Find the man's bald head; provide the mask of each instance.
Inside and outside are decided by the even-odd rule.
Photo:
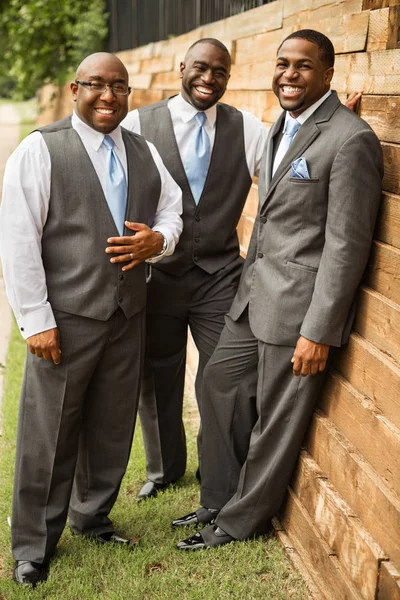
[[[73,98],[76,103],[76,113],[78,117],[93,129],[102,133],[107,134],[114,130],[125,117],[128,110],[128,98],[129,94],[128,81],[128,73],[126,68],[119,58],[112,54],[104,52],[99,52],[90,55],[83,60],[76,71],[76,81],[71,83],[71,87]],[[122,89],[122,94],[118,92]]]
[[[90,55],[85,58],[80,64],[77,69],[76,74],[76,79],[80,79],[81,77],[92,69],[96,69],[99,64],[108,64],[112,65],[113,62],[117,66],[123,70],[126,76],[126,81],[128,81],[128,73],[125,66],[119,58],[113,54],[105,52],[98,52]]]

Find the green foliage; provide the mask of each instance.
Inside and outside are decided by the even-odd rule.
[[[4,73],[0,73],[0,96],[7,96],[11,85],[12,96],[19,99],[32,97],[40,86],[47,82],[63,84],[68,71],[75,70],[82,59],[90,53],[103,50],[103,44],[108,32],[104,0],[29,0],[9,0],[9,3],[0,3],[0,51],[2,52]]]
[[[14,92],[16,83],[14,79],[10,75],[6,64],[5,57],[7,46],[7,41],[5,33],[5,29],[2,22],[2,5],[0,2],[0,55],[2,59],[0,63],[0,97],[7,98],[11,98]]]

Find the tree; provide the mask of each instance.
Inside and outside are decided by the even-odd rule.
[[[60,85],[64,83],[68,71],[74,70],[85,56],[93,52],[101,51],[108,32],[104,0],[10,0],[6,2],[0,2],[0,43],[5,71],[0,77],[1,95],[9,95],[4,88],[4,79],[8,81],[7,90],[14,85],[13,96],[21,98],[31,98],[46,81]]]

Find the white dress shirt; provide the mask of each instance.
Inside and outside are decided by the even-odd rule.
[[[327,98],[331,95],[332,91],[330,89],[328,92],[312,105],[298,116],[295,120],[299,122],[301,127],[307,120]],[[272,173],[274,174],[283,158],[284,154],[280,153],[280,148],[283,141],[283,136],[275,154],[275,156]],[[288,120],[293,119],[288,111],[286,111],[283,128],[283,132],[285,132]],[[298,130],[293,137],[292,142],[298,133]]]
[[[198,127],[196,121],[193,117],[199,111],[184,99],[180,93],[168,100],[167,106],[170,111],[173,127],[182,162],[184,165],[191,145],[192,134]],[[260,120],[250,113],[245,111],[241,111],[243,116],[245,152],[250,177],[258,175],[262,156],[267,136],[267,129]],[[215,105],[205,111],[206,119],[204,127],[210,139],[210,151],[212,152],[215,136],[217,113],[217,106]],[[141,133],[139,114],[137,109],[130,112],[127,116],[121,123],[122,126],[136,133]],[[229,153],[229,147],[225,150]]]
[[[51,173],[51,163],[48,148],[40,132],[34,132],[24,139],[7,161],[3,184],[3,198],[0,210],[0,251],[7,294],[20,329],[25,339],[37,333],[56,327],[56,323],[47,296],[46,278],[41,255],[41,239],[49,208]],[[166,255],[172,254],[182,229],[182,192],[166,169],[154,145],[147,143],[161,177],[161,191],[153,228],[163,234],[168,244]],[[106,189],[105,181],[107,152],[103,144],[104,135],[83,123],[74,112],[72,119],[72,125],[79,135],[96,171],[104,193]],[[124,168],[128,180],[126,153],[120,126],[110,134],[115,143],[115,150]],[[159,257],[151,259],[154,263]]]

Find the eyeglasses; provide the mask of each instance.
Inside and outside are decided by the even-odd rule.
[[[110,84],[98,82],[89,82],[78,80],[76,80],[75,83],[80,84],[89,88],[93,92],[97,94],[103,94],[106,90],[108,86],[111,89],[113,94],[117,96],[124,96],[128,95],[131,91],[131,89],[128,85],[124,83],[120,83]]]

